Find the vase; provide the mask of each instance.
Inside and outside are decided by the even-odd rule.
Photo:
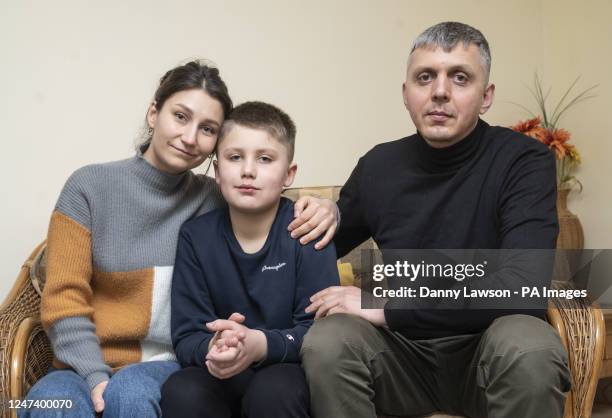
[[[557,197],[557,209],[559,225],[559,234],[557,240],[557,249],[583,249],[584,245],[584,236],[582,226],[578,217],[567,209],[567,200],[570,189],[563,188],[558,190]]]

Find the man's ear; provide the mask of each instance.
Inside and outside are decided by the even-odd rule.
[[[150,105],[147,111],[146,118],[149,127],[152,129],[154,128],[156,120],[158,115],[158,111],[156,107],[156,103],[154,100]]]
[[[283,182],[284,187],[290,187],[294,180],[298,168],[296,163],[292,162],[289,167],[287,173],[284,183]]]
[[[213,163],[214,172],[215,176],[215,180],[218,185],[220,184],[219,172],[218,163],[218,159],[217,161],[216,159],[212,161]]]
[[[495,85],[491,83],[486,87],[484,94],[483,101],[483,102],[480,108],[480,112],[479,112],[481,115],[486,113],[492,105],[493,103],[494,97]]]
[[[406,83],[405,81],[402,85],[402,95],[404,104],[406,107],[407,109],[407,90]]]

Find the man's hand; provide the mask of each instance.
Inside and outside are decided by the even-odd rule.
[[[308,313],[316,311],[315,320],[330,315],[340,313],[345,313],[358,316],[368,321],[376,326],[381,326],[386,325],[386,323],[383,309],[361,309],[361,289],[353,286],[332,286],[318,292],[310,298],[311,304],[304,310]]]
[[[104,399],[103,398],[103,394],[108,384],[108,380],[106,380],[101,382],[94,387],[91,392],[91,397],[96,413],[102,413],[105,407]]]
[[[249,367],[255,362],[262,360],[267,355],[267,340],[262,331],[249,329],[245,326],[229,320],[216,320],[206,326],[212,331],[219,332],[223,335],[224,332],[231,332],[232,338],[236,335],[244,335],[244,338],[231,341],[232,345],[226,344],[230,341],[223,338],[219,338],[210,349],[206,358],[206,364],[207,368],[212,375],[220,379],[226,379],[231,377],[240,373]]]
[[[294,205],[294,215],[295,219],[289,224],[288,229],[291,233],[291,238],[296,238],[300,237],[300,243],[304,245],[324,234],[323,238],[315,245],[315,249],[322,249],[331,241],[336,231],[338,224],[337,213],[338,213],[336,204],[332,201],[328,199],[322,199],[310,196],[303,196],[296,201]]]

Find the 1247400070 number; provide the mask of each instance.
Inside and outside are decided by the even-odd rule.
[[[72,408],[73,402],[69,399],[46,399],[30,400],[26,399],[22,400],[18,399],[10,399],[8,402],[10,409],[61,409],[65,408],[69,409]]]

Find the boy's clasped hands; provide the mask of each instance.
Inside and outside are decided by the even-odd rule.
[[[248,328],[243,323],[246,317],[239,313],[233,313],[227,320],[219,319],[206,324],[207,328],[215,334],[210,342],[205,364],[210,374],[220,379],[227,379],[242,372],[254,363],[265,359],[267,352],[267,340],[265,335],[262,331]]]

